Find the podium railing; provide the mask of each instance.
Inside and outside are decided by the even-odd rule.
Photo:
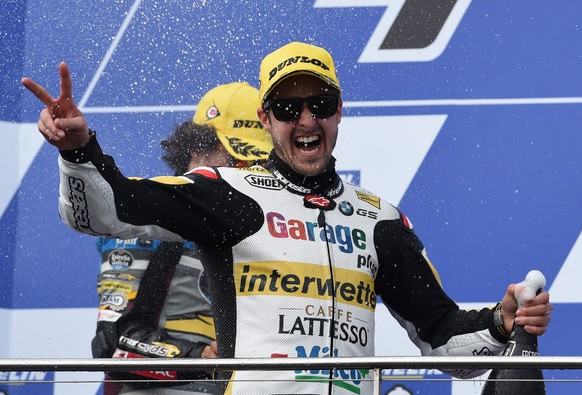
[[[373,375],[375,394],[381,394],[382,370],[387,369],[426,369],[449,370],[462,369],[529,368],[572,370],[582,369],[582,357],[550,356],[525,357],[515,356],[445,357],[391,356],[385,357],[310,358],[210,359],[86,359],[71,358],[57,359],[34,358],[20,359],[16,358],[0,359],[0,372],[24,371],[29,372],[78,372],[131,371],[163,371],[167,370],[188,371],[213,371],[258,370],[266,371],[320,369],[368,369]]]

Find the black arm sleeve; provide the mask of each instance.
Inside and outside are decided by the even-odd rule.
[[[419,338],[435,349],[445,344],[454,336],[488,329],[493,337],[500,342],[505,342],[507,338],[494,323],[494,309],[484,308],[479,310],[461,311],[458,306],[445,292],[440,283],[435,269],[425,255],[423,244],[410,227],[406,225],[401,213],[400,219],[379,222],[374,235],[375,244],[380,263],[380,267],[376,282],[378,293],[387,305],[405,320],[413,325]]]

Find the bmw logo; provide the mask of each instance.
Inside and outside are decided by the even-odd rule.
[[[339,205],[339,211],[343,214],[347,216],[351,216],[354,212],[354,208],[353,208],[352,204],[346,201],[342,201]]]

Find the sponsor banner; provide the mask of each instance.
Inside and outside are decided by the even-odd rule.
[[[37,372],[15,371],[10,372],[0,372],[0,395],[27,395],[32,393],[40,395],[54,395],[54,382],[55,372]]]
[[[421,394],[442,395],[451,393],[451,377],[435,369],[384,369],[382,372],[382,395],[408,395]]]

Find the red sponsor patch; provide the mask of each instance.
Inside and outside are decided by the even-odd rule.
[[[331,203],[331,202],[328,198],[318,195],[309,195],[305,197],[305,201],[309,202],[310,203],[314,206],[323,207],[328,207]]]
[[[141,376],[152,378],[158,380],[177,380],[177,371],[131,371],[131,373]],[[112,358],[121,358],[125,359],[142,358],[146,358],[145,356],[121,350],[117,349],[114,354]]]
[[[282,354],[276,353],[272,353],[271,356],[273,358],[288,358],[288,354]]]
[[[114,354],[113,357],[114,358],[145,358],[145,356],[140,355],[118,349],[116,349]]]
[[[410,229],[413,229],[412,223],[411,223],[407,217],[407,216],[402,213],[402,221],[405,226]]]
[[[175,380],[179,377],[177,377],[177,372],[175,371],[133,371],[134,374],[151,378],[158,380]]]
[[[217,174],[216,170],[210,167],[205,166],[201,166],[201,167],[194,168],[194,169],[187,173],[185,174],[196,174],[208,179],[214,180],[218,180],[219,179],[219,175]]]

